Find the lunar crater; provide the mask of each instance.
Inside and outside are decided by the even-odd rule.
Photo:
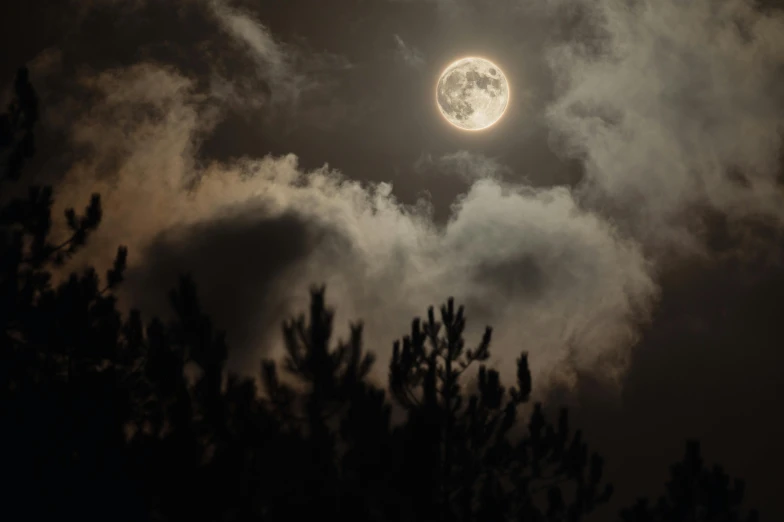
[[[436,101],[442,115],[452,124],[464,130],[482,130],[488,128],[499,120],[507,108],[509,100],[509,84],[503,72],[493,63],[483,58],[469,57],[457,61],[448,66],[439,79],[436,90]]]

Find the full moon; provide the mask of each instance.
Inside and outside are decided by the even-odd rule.
[[[441,74],[436,87],[436,101],[440,112],[449,123],[463,130],[470,131],[478,131],[486,129],[496,123],[507,109],[509,101],[509,85],[506,77],[499,67],[488,60],[476,57],[466,57],[452,63]]]

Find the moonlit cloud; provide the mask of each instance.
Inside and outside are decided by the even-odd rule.
[[[345,57],[326,52],[307,52],[275,39],[267,27],[260,22],[248,11],[232,7],[224,0],[209,0],[206,4],[224,32],[238,45],[246,51],[253,64],[253,74],[245,74],[230,79],[216,73],[213,78],[214,93],[226,100],[240,104],[262,106],[268,103],[286,106],[290,109],[298,104],[303,96],[331,87],[323,73],[349,69],[351,65]]]
[[[509,167],[504,165],[496,158],[488,157],[480,153],[471,152],[464,150],[454,152],[435,157],[431,154],[424,154],[419,157],[414,165],[415,172],[420,173],[431,171],[435,171],[443,175],[456,176],[470,182],[481,179],[496,179],[504,175],[511,177],[514,173]]]
[[[240,45],[244,46],[255,62],[258,74],[268,81],[268,95],[273,96],[298,98],[306,81],[305,77],[295,72],[291,59],[284,49],[281,43],[276,41],[265,26],[255,20],[248,14],[229,7],[225,2],[214,0],[208,4],[223,29]]]
[[[588,179],[581,189],[584,199],[622,211],[634,234],[648,241],[683,244],[694,242],[687,214],[699,206],[708,206],[734,218],[760,215],[782,220],[782,193],[777,184],[784,113],[784,97],[780,86],[784,77],[784,16],[762,13],[747,0],[636,1],[605,0],[592,4],[591,21],[606,32],[601,48],[588,50],[579,39],[550,50],[550,61],[560,83],[559,97],[546,111],[560,150],[584,159]]]
[[[539,108],[559,154],[582,160],[586,178],[573,189],[561,186],[530,186],[523,176],[498,158],[474,151],[422,152],[413,174],[426,169],[460,177],[466,184],[445,225],[436,224],[428,203],[402,204],[390,183],[363,183],[366,173],[301,166],[297,154],[253,155],[219,161],[198,156],[202,146],[231,109],[292,103],[330,82],[319,70],[338,71],[349,63],[326,51],[309,54],[277,38],[251,14],[221,2],[206,3],[217,27],[255,66],[232,75],[218,73],[207,84],[176,67],[150,63],[80,74],[81,87],[95,100],[88,111],[56,121],[78,149],[83,151],[58,186],[58,206],[81,206],[92,191],[102,193],[106,208],[104,224],[80,260],[106,267],[119,241],[131,247],[131,271],[123,302],[141,304],[153,313],[177,271],[192,271],[202,289],[206,308],[228,331],[235,348],[234,368],[254,368],[259,355],[278,348],[277,321],[304,308],[309,284],[325,281],[338,312],[338,332],[348,319],[364,318],[369,346],[381,356],[380,373],[393,340],[406,332],[410,318],[451,295],[467,305],[472,341],[486,323],[495,326],[497,360],[510,363],[522,349],[529,350],[541,391],[550,383],[573,382],[575,372],[589,372],[603,379],[616,379],[624,372],[640,326],[648,320],[658,297],[656,270],[673,244],[699,250],[701,242],[693,217],[706,205],[734,218],[754,213],[779,218],[780,193],[774,185],[781,121],[779,79],[782,51],[779,18],[761,15],[740,0],[728,0],[711,10],[706,2],[625,2],[607,0],[588,5],[571,38],[560,38],[547,53],[558,91],[549,103]],[[743,184],[727,174],[731,168],[743,173]],[[587,46],[583,37],[588,33],[602,35]],[[736,19],[754,39],[732,28]],[[549,9],[563,9],[563,2],[551,2]],[[355,143],[355,153],[360,155],[365,144]]]
[[[171,258],[182,262],[181,270],[208,270],[204,261],[182,255],[195,240],[201,249],[193,254],[219,264],[228,251],[219,239],[223,235],[245,237],[236,255],[274,257],[299,236],[303,246],[275,270],[276,281],[269,285],[270,274],[251,265],[198,278],[211,296],[223,287],[225,295],[206,306],[220,319],[229,319],[244,333],[254,324],[268,325],[300,308],[311,282],[325,281],[342,321],[362,316],[368,326],[369,344],[382,355],[388,354],[393,339],[406,332],[409,319],[452,294],[470,307],[474,336],[488,322],[498,329],[497,357],[510,362],[521,349],[531,349],[538,372],[562,379],[570,378],[570,367],[595,368],[602,361],[601,373],[612,377],[622,370],[634,334],[633,319],[645,314],[657,292],[639,249],[595,215],[580,210],[566,188],[535,190],[484,179],[476,182],[455,205],[452,218],[444,229],[433,225],[426,205],[406,207],[395,200],[390,184],[360,184],[331,169],[301,170],[295,156],[253,158],[198,167],[192,158],[201,134],[209,129],[212,120],[192,82],[170,70],[144,64],[128,70],[109,72],[84,80],[101,97],[90,113],[72,128],[72,139],[94,150],[90,159],[74,166],[59,189],[58,206],[78,205],[92,191],[102,192],[107,210],[103,225],[83,258],[108,263],[118,237],[132,249],[130,294],[140,288],[132,281],[160,280],[153,274]],[[257,300],[282,304],[279,309],[253,305],[229,318],[221,315],[222,302],[230,301],[235,288],[264,288]],[[242,231],[293,218],[298,225],[287,235],[261,235],[253,242]],[[278,331],[244,334],[242,350],[257,355]],[[109,179],[99,171],[109,155],[119,167]],[[220,223],[221,234],[188,232],[208,229],[210,223]],[[151,108],[143,114],[136,108],[144,106]]]
[[[396,49],[397,55],[405,64],[415,69],[421,69],[425,64],[425,60],[423,55],[420,50],[408,44],[397,34],[393,35]]]

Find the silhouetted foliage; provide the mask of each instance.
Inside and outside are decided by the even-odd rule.
[[[25,197],[7,198],[0,209],[0,398],[0,408],[6,420],[0,441],[3,453],[2,467],[10,480],[4,481],[7,497],[14,500],[5,510],[28,519],[44,519],[70,512],[80,512],[84,518],[97,518],[113,512],[129,489],[123,486],[124,474],[121,470],[124,448],[122,421],[128,409],[128,396],[117,384],[118,372],[113,363],[118,356],[121,319],[110,291],[122,281],[127,251],[122,247],[103,287],[93,269],[71,276],[54,286],[50,268],[63,262],[80,248],[101,220],[100,198],[95,194],[81,217],[69,208],[64,217],[70,235],[57,243],[50,242],[52,187],[30,186]],[[25,69],[20,69],[14,84],[14,96],[7,113],[0,116],[0,183],[5,188],[19,180],[25,161],[34,153],[34,127],[38,118],[37,98]],[[138,519],[128,508],[120,518]]]
[[[492,330],[487,328],[479,344],[473,349],[466,349],[463,334],[466,322],[463,307],[456,309],[451,298],[441,309],[441,322],[436,321],[433,309],[429,309],[427,322],[414,319],[410,335],[395,345],[390,366],[390,388],[396,401],[408,411],[408,423],[401,429],[411,442],[411,475],[421,481],[410,495],[418,499],[425,516],[448,520],[579,520],[596,506],[608,500],[613,489],[602,484],[602,459],[594,453],[590,458],[580,432],[570,436],[566,410],[562,411],[557,427],[547,423],[540,404],[535,404],[528,425],[528,433],[514,440],[509,434],[516,422],[518,407],[529,400],[532,385],[527,356],[524,352],[517,361],[517,386],[507,389],[501,385],[499,373],[480,364],[477,372],[478,392],[467,396],[462,392],[461,380],[472,364],[488,360]],[[563,496],[563,485],[570,485],[574,491],[570,501]]]
[[[426,321],[413,319],[410,334],[394,344],[386,391],[369,380],[375,358],[363,348],[362,323],[350,325],[350,338],[332,343],[334,313],[326,305],[324,287],[312,289],[310,313],[282,324],[285,355],[282,361],[262,360],[257,378],[242,378],[225,371],[229,352],[224,335],[201,309],[194,280],[184,275],[169,296],[173,318],[144,321],[138,309],[121,316],[113,292],[123,279],[128,253],[122,246],[102,281],[93,268],[65,277],[63,264],[84,245],[101,221],[100,197],[94,194],[83,215],[65,211],[66,238],[51,241],[53,189],[33,186],[25,197],[7,200],[0,209],[0,406],[3,415],[0,445],[4,508],[9,520],[211,520],[230,521],[330,519],[349,521],[483,521],[576,522],[608,500],[613,489],[603,481],[603,459],[589,452],[580,431],[570,431],[566,409],[554,425],[546,419],[541,404],[530,404],[532,381],[526,352],[517,359],[516,385],[505,388],[497,371],[487,366],[492,332],[488,327],[476,348],[465,348],[465,311],[450,299],[441,309],[439,322],[430,307]],[[730,488],[725,474],[705,471],[694,447],[683,464],[674,467],[667,497],[652,509],[643,503],[621,515],[626,522],[659,521],[741,522],[739,510],[743,485]],[[23,68],[16,79],[14,100],[0,120],[0,156],[5,162],[0,183],[17,182],[34,148],[33,128],[38,114],[36,95]],[[406,414],[399,426],[392,423],[393,407]],[[527,410],[528,422],[519,421],[520,410]]]
[[[745,485],[742,480],[736,479],[731,482],[729,477],[722,468],[717,466],[710,470],[706,468],[700,454],[700,447],[698,441],[688,441],[684,459],[671,467],[670,480],[666,485],[666,493],[651,507],[646,499],[640,499],[634,507],[621,511],[622,522],[755,522],[759,519],[755,509],[746,513],[742,506]]]
[[[0,114],[0,157],[3,161],[0,173],[0,181],[7,179],[15,180],[19,178],[25,161],[35,154],[35,144],[33,130],[38,120],[38,99],[35,91],[29,80],[29,72],[27,68],[21,68],[16,75],[14,85],[14,97],[5,114]]]

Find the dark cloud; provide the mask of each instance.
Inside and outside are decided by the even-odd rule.
[[[280,320],[288,318],[280,312],[288,309],[290,279],[320,241],[323,232],[297,214],[286,214],[268,217],[263,209],[235,209],[236,215],[222,217],[185,227],[174,227],[163,232],[152,240],[139,255],[150,262],[135,265],[128,275],[129,284],[124,297],[149,314],[168,316],[167,298],[168,290],[181,274],[190,274],[198,284],[199,294],[210,316],[227,331],[229,343],[233,349],[231,369],[243,373],[256,366],[259,358],[270,344],[270,337],[279,335]]]

